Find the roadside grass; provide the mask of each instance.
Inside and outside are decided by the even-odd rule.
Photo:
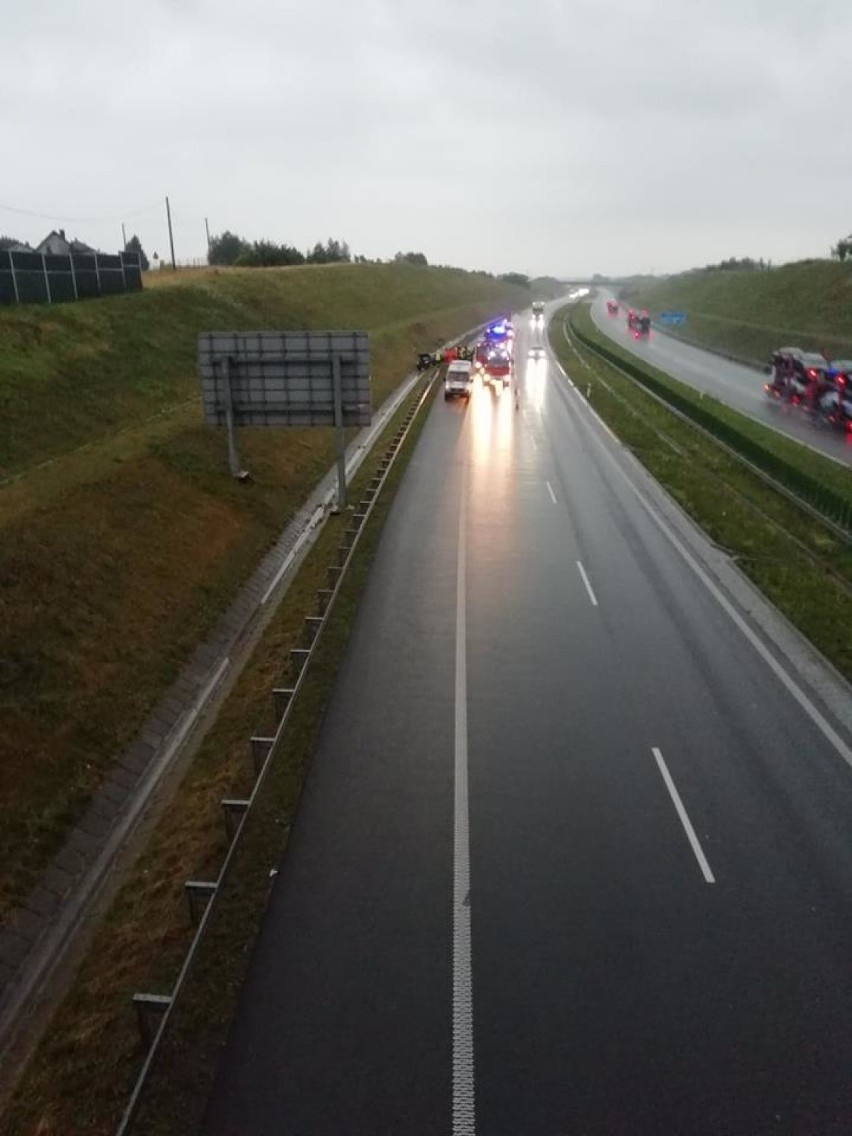
[[[388,512],[427,415],[423,414],[417,420],[387,480],[386,487],[364,529],[358,552],[345,578],[331,620],[306,683],[297,702],[281,748],[251,818],[170,1031],[140,1113],[139,1136],[181,1136],[198,1128],[251,956],[250,946],[256,938],[271,890],[269,872],[279,864],[298,799],[298,791],[294,792],[294,770],[306,769],[317,745],[323,710],[331,693]]]
[[[688,319],[682,330],[685,338],[761,365],[765,364],[775,348],[792,344],[811,351],[825,351],[833,358],[852,359],[852,264],[819,260],[791,264],[763,272],[724,270],[686,273],[656,281],[648,279],[623,289],[624,297],[637,306],[645,307],[655,316],[663,310],[684,310]],[[679,336],[677,327],[667,332]]]
[[[162,285],[142,291],[73,304],[12,306],[0,309],[0,418],[5,424],[0,436],[0,480],[157,413],[174,404],[197,395],[196,340],[199,330],[270,327],[293,329],[348,327],[375,331],[416,324],[418,318],[434,323],[462,308],[480,304],[487,312],[525,298],[522,291],[486,277],[456,270],[394,264],[309,266],[277,269],[218,269],[166,275]],[[427,343],[411,338],[411,363],[418,348],[438,345],[434,337]]]
[[[412,365],[418,346],[440,343],[519,298],[497,282],[454,271],[401,266],[331,266],[327,269],[211,273],[205,284],[173,282],[153,292],[64,306],[0,311],[0,388],[29,398],[33,421],[13,416],[11,450],[28,456],[32,466],[0,489],[0,862],[0,920],[25,896],[125,747],[206,633],[335,459],[332,430],[241,431],[239,451],[254,480],[245,486],[228,478],[223,434],[203,427],[194,376],[196,331],[213,326],[361,325],[371,332],[374,406],[384,401]],[[32,354],[17,352],[18,378],[3,370],[10,353],[8,327],[40,328]],[[71,402],[69,383],[86,387],[79,410],[63,417]],[[85,366],[78,361],[76,344],[94,348]]]
[[[1,1130],[11,1136],[111,1135],[115,1130],[144,1057],[131,1004],[134,991],[170,991],[192,937],[182,883],[188,879],[215,879],[228,847],[219,803],[222,798],[248,795],[253,784],[248,739],[273,725],[271,689],[287,677],[284,663],[291,647],[301,645],[304,617],[316,613],[316,589],[327,586],[326,567],[335,561],[346,516],[330,517],[180,782],[98,928],[73,985],[30,1062],[2,1118]],[[199,1034],[181,1060],[189,1059],[191,1068],[165,1063],[171,1074],[198,1080],[192,1089],[167,1088],[167,1113],[182,1135],[193,1129],[183,1118],[198,1110],[232,1007],[269,889],[269,870],[279,862],[321,724],[387,510],[431,404],[431,397],[415,424],[376,505],[291,714],[284,744],[252,814],[252,821],[187,993],[190,1020]],[[406,408],[422,393],[422,384],[397,414],[352,484],[352,500],[359,499]],[[225,983],[213,993],[207,985],[210,966]]]
[[[759,479],[744,466],[687,423],[682,421],[619,371],[584,348],[578,340],[565,341],[565,323],[569,316],[584,328],[591,323],[587,309],[561,309],[550,322],[550,341],[564,367],[613,431],[715,543],[729,552],[739,566],[781,611],[847,679],[852,678],[852,550],[843,540]]]
[[[849,469],[744,415],[639,358],[603,333],[594,325],[588,305],[573,310],[571,317],[572,324],[578,332],[630,366],[639,366],[661,386],[674,393],[679,401],[713,414],[718,421],[725,424],[756,445],[773,459],[834,496],[847,507],[852,518],[852,474]],[[779,406],[778,410],[783,413],[784,408]]]

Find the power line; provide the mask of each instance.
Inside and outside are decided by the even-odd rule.
[[[88,217],[70,217],[36,212],[5,205],[0,202],[0,211],[26,216],[48,221],[55,221],[65,223],[82,223],[119,222],[128,218],[139,216],[160,209],[159,201],[152,205],[132,211],[125,211],[114,216]]]

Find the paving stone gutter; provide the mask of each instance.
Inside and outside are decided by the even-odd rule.
[[[118,853],[134,834],[155,791],[187,742],[199,734],[199,725],[221,688],[246,663],[253,634],[285,592],[285,581],[310,548],[337,496],[337,466],[328,472],[254,572],[204,642],[199,645],[170,689],[163,695],[128,749],[117,758],[111,773],[33,889],[0,930],[0,1064],[13,1079],[27,1053],[36,1043],[34,1020],[62,995],[55,987],[63,962],[69,958],[81,929],[103,893]],[[412,372],[374,416],[372,425],[361,431],[346,449],[347,481],[355,474],[367,452],[421,376]],[[455,344],[475,333],[471,330],[450,343]],[[0,1084],[0,1095],[12,1086]]]

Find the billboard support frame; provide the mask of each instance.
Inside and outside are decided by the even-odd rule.
[[[236,442],[233,401],[230,378],[230,356],[225,356],[219,361],[221,369],[225,391],[225,410],[227,434],[229,468],[231,475],[234,479],[244,481],[249,477],[248,471],[242,469]]]
[[[251,475],[241,467],[235,432],[242,426],[284,427],[333,426],[337,487],[332,508],[337,514],[349,505],[346,469],[346,428],[370,425],[369,338],[365,331],[320,330],[308,329],[295,331],[200,332],[198,336],[198,365],[205,422],[227,431],[229,473],[234,479],[247,480]]]
[[[339,513],[347,504],[347,492],[345,458],[345,439],[343,423],[341,360],[339,352],[334,352],[332,356],[332,366],[334,397],[334,409],[338,481],[338,498],[335,512]]]

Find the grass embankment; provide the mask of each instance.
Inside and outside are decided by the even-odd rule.
[[[763,366],[777,347],[793,345],[812,351],[825,351],[833,358],[852,359],[852,264],[829,261],[807,261],[760,272],[724,270],[685,273],[659,281],[646,280],[623,290],[624,298],[637,306],[646,307],[654,316],[665,310],[681,310],[687,312],[687,322],[681,329],[685,338]]]
[[[637,384],[574,340],[567,342],[564,334],[565,308],[551,322],[551,342],[567,371],[588,395],[593,406],[627,446],[716,543],[730,552],[740,567],[775,604],[848,679],[852,680],[852,548],[828,529],[765,484],[738,461],[639,388]],[[852,474],[798,446],[779,437],[777,445],[816,474],[837,479],[838,487],[852,498]],[[597,336],[586,306],[574,309],[571,318],[585,335]]]
[[[327,586],[327,565],[334,563],[346,517],[330,517],[196,755],[177,795],[166,809],[103,922],[69,994],[50,1025],[0,1123],[6,1136],[113,1136],[144,1058],[130,999],[135,991],[164,992],[171,990],[192,936],[182,884],[188,879],[215,880],[228,848],[219,800],[247,796],[253,785],[248,740],[253,733],[268,734],[274,726],[271,689],[288,683],[282,664],[292,647],[301,646],[304,617],[317,614],[316,590]],[[426,415],[426,407],[414,424],[368,521],[288,721],[285,738],[256,803],[247,832],[180,1006],[173,1049],[159,1067],[166,1072],[164,1111],[152,1124],[186,1136],[203,1104],[269,890],[269,870],[280,861],[322,719],[388,509]],[[353,502],[375,472],[378,459],[405,412],[402,408],[352,485]]]
[[[14,478],[0,487],[0,629],[0,919],[26,894],[38,871],[59,846],[117,754],[129,743],[159,697],[334,458],[333,430],[242,431],[239,451],[255,481],[243,486],[228,478],[224,436],[202,426],[195,358],[197,332],[210,329],[360,327],[371,335],[374,407],[379,405],[411,368],[417,349],[435,345],[499,310],[524,302],[523,293],[483,276],[413,266],[330,266],[274,270],[232,270],[169,276],[147,292],[64,306],[11,308],[0,311],[0,476]]]

